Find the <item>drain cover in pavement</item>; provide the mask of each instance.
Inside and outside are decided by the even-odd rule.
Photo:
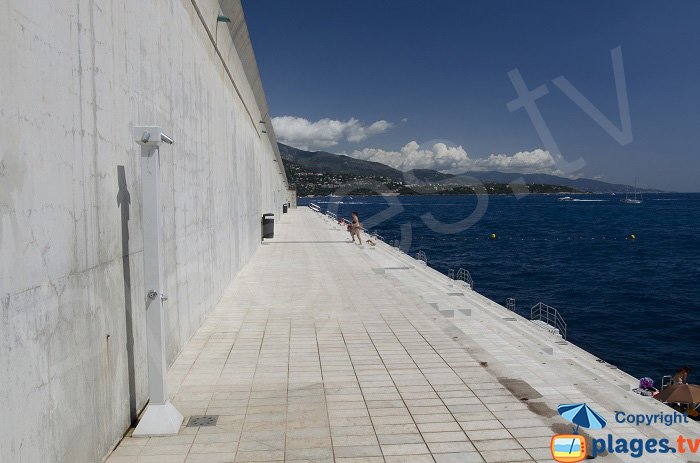
[[[188,427],[209,426],[215,426],[218,419],[218,415],[199,415],[195,416],[191,416],[186,426]]]

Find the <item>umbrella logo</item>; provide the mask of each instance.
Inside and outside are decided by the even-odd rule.
[[[580,426],[590,429],[603,429],[607,423],[606,420],[593,410],[586,403],[580,404],[564,404],[557,407],[559,414],[574,424],[573,434],[561,434],[553,436],[551,441],[550,448],[554,460],[563,463],[574,463],[586,459],[587,453],[586,441],[583,436],[578,434],[578,430]]]

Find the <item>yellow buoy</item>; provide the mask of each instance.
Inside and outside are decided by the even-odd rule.
[[[637,237],[633,234],[631,234],[630,236],[629,234],[629,239],[631,240],[635,240],[636,238]]]
[[[493,233],[490,235],[490,239],[492,240],[495,240],[497,237],[495,233]]]

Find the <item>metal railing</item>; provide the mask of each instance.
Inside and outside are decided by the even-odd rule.
[[[426,254],[423,250],[419,250],[416,255],[416,259],[423,262],[427,265],[427,258]]]
[[[530,320],[543,322],[555,328],[564,340],[567,336],[567,325],[563,318],[556,308],[547,305],[541,302],[532,307],[531,310]]]
[[[321,210],[319,206],[313,203],[309,203],[308,207],[314,211],[320,213],[321,213]]]
[[[673,384],[672,377],[671,375],[664,375],[663,377],[662,375],[661,386],[661,390],[662,390],[669,386]]]
[[[328,211],[326,211],[326,215],[330,218],[335,221],[337,221],[337,215],[335,213]]]
[[[459,268],[456,274],[454,279],[462,281],[466,283],[470,288],[471,289],[473,289],[474,285],[474,283],[469,271],[468,270],[463,268]]]
[[[506,301],[506,308],[510,311],[515,311],[515,299],[513,298],[507,298]]]

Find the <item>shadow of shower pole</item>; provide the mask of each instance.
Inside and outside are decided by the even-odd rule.
[[[128,370],[130,419],[132,425],[136,423],[137,419],[136,389],[135,382],[134,349],[133,320],[132,311],[131,284],[129,244],[129,233],[128,224],[130,216],[130,194],[128,190],[127,185],[124,166],[117,166],[118,174],[118,185],[117,204],[121,211],[122,260],[123,272],[126,331],[126,343]]]

